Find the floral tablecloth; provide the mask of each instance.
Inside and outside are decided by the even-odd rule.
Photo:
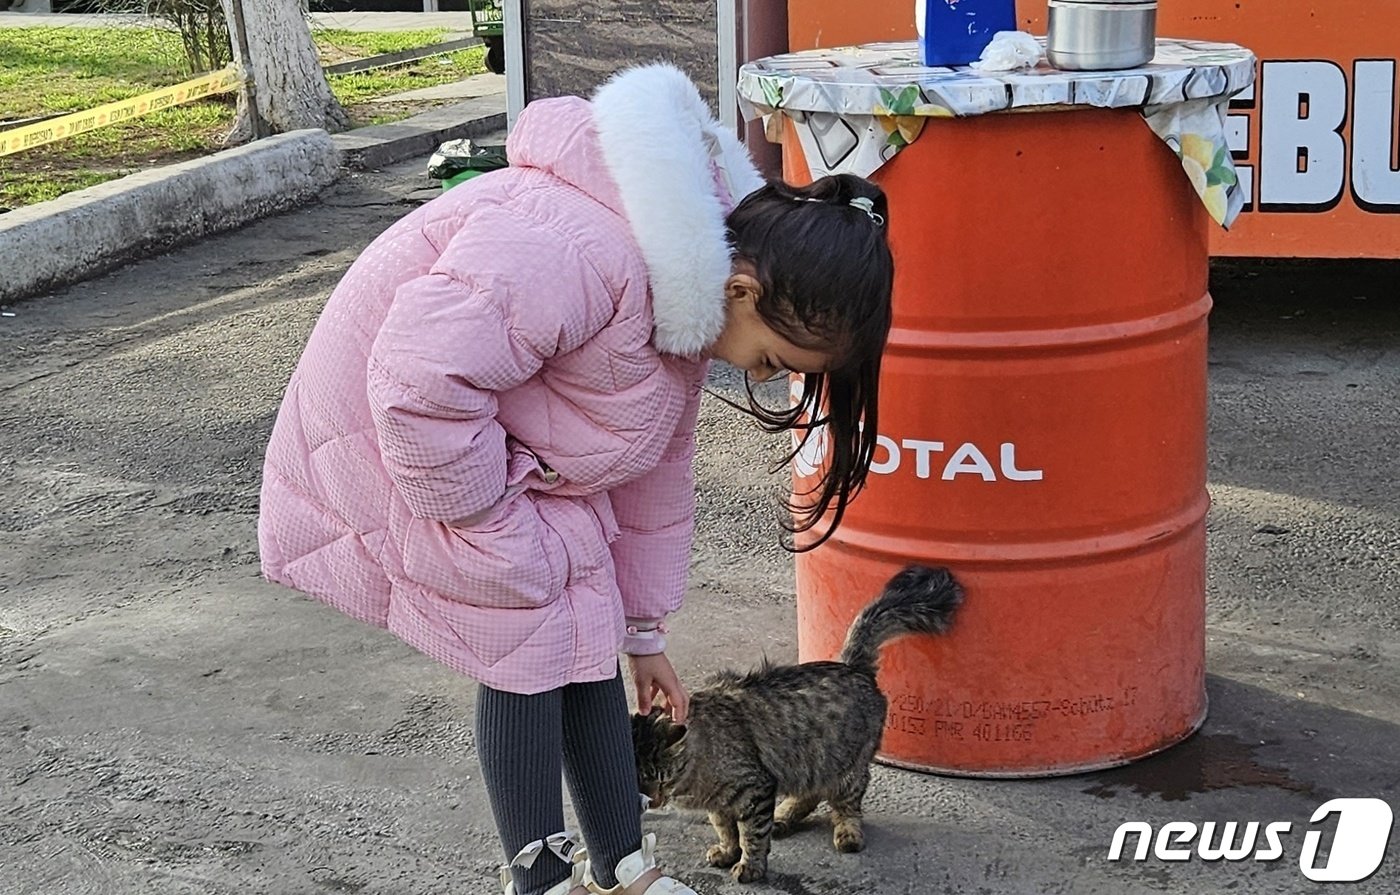
[[[763,117],[770,139],[780,139],[782,118],[793,120],[813,176],[851,172],[866,177],[922,135],[930,119],[972,116],[1012,110],[1077,106],[1139,109],[1147,125],[1180,157],[1185,172],[1213,219],[1228,228],[1245,204],[1226,139],[1225,120],[1229,99],[1254,83],[1254,53],[1233,44],[1161,38],[1153,62],[1136,69],[1104,72],[1068,72],[1052,68],[1042,61],[1036,69],[998,73],[922,66],[916,42],[870,44],[858,47],[813,50],[764,58],[742,66],[737,90],[750,118]]]

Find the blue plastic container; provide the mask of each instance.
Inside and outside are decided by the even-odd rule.
[[[948,66],[965,65],[977,60],[997,32],[1017,30],[1015,0],[916,0],[916,17],[924,21],[919,40],[922,63],[928,66]]]

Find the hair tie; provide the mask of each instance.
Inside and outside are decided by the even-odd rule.
[[[883,227],[885,222],[884,217],[874,211],[874,202],[870,197],[854,197],[849,201],[849,205],[862,211],[878,226]]]

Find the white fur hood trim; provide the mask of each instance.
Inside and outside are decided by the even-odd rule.
[[[655,345],[665,353],[695,357],[718,338],[725,322],[724,284],[731,272],[731,251],[725,235],[726,204],[717,193],[712,164],[718,165],[731,190],[730,208],[764,183],[739,140],[716,121],[691,80],[675,66],[656,64],[623,71],[598,90],[593,99],[593,116],[605,162],[616,183],[624,212],[649,269],[655,324]]]

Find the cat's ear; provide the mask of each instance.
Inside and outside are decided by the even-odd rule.
[[[657,708],[653,708],[648,714],[633,713],[631,717],[634,731],[649,727],[657,726],[663,714],[661,709]]]
[[[687,727],[684,725],[671,723],[663,727],[663,748],[668,749],[682,742],[687,734]]]

